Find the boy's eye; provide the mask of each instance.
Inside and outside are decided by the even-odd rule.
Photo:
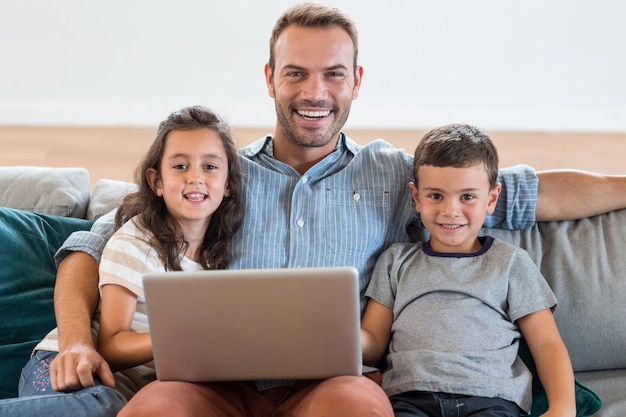
[[[442,195],[440,194],[434,193],[430,195],[430,198],[434,200],[440,200],[442,199]]]
[[[470,194],[466,194],[462,196],[462,200],[466,201],[470,201],[474,199],[475,197],[474,195]]]

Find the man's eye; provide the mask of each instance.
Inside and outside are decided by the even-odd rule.
[[[303,73],[299,71],[293,71],[286,74],[288,75],[286,76],[294,78],[302,77],[303,75]]]

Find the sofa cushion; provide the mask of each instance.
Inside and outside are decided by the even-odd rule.
[[[85,218],[91,189],[88,171],[83,168],[62,168],[22,167],[0,167],[0,206],[47,214],[70,217]]]
[[[57,249],[72,232],[78,230],[88,230],[93,222],[81,219],[33,213],[4,207],[0,207],[0,381],[0,398],[16,396],[18,379],[22,367],[28,361],[31,351],[38,341],[50,330],[55,327],[53,304],[53,291],[56,273],[53,256]]]
[[[94,220],[116,208],[120,205],[125,195],[126,195],[137,190],[137,186],[133,183],[107,179],[103,179],[98,181],[92,193],[88,209],[87,210],[87,219]]]

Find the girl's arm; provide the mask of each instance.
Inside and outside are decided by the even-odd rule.
[[[391,309],[369,298],[361,323],[361,340],[364,365],[376,366],[388,348],[391,336],[391,328],[393,320],[393,313]]]
[[[572,366],[567,350],[561,338],[552,313],[548,308],[528,315],[519,319],[517,323],[528,345],[537,369],[538,375],[547,395],[548,401],[548,410],[543,416],[576,416],[575,389],[575,384]]]
[[[114,370],[125,369],[143,364],[153,359],[150,335],[149,333],[137,333],[130,330],[137,303],[136,295],[124,287],[113,284],[102,285],[101,291],[102,292],[100,327],[98,339],[98,350]]]

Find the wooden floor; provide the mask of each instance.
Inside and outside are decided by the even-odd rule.
[[[131,181],[134,169],[154,138],[154,129],[131,127],[44,127],[0,126],[0,166],[42,166],[59,167],[80,166],[88,169],[93,187],[102,178]],[[568,168],[594,171],[609,174],[626,174],[626,134],[536,133],[488,132],[498,148],[502,167],[525,162],[539,170]],[[381,137],[411,153],[424,132],[404,130],[346,130],[348,134],[361,144]],[[238,145],[243,146],[264,135],[273,129],[232,128]]]

